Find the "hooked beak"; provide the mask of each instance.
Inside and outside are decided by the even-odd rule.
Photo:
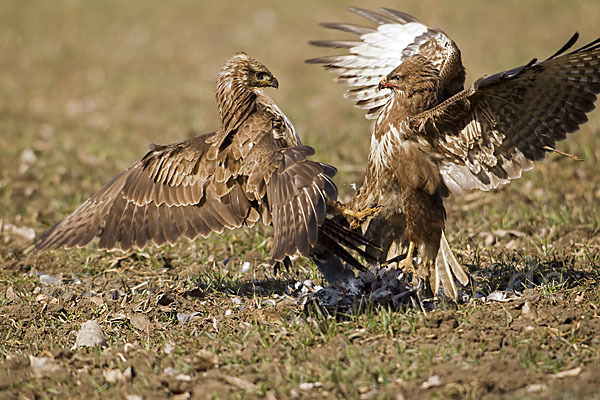
[[[268,82],[267,80],[266,86],[272,87],[276,89],[280,86],[279,85],[278,80],[274,77],[272,77]]]
[[[378,86],[378,90],[381,90],[387,88],[392,89],[397,86],[396,85],[388,82],[386,77],[385,77],[379,82]]]

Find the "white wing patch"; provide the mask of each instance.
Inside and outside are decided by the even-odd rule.
[[[509,183],[511,180],[520,178],[523,171],[531,170],[534,166],[534,162],[526,158],[520,150],[515,149],[515,153],[508,160],[505,156],[501,156],[502,166],[509,176],[504,179],[480,169],[480,173],[484,173],[488,178],[490,183],[486,184],[476,177],[470,167],[466,165],[460,165],[449,162],[442,163],[440,166],[440,172],[444,182],[453,195],[461,195],[466,191],[474,189],[478,189],[486,191],[494,189],[501,185]]]
[[[402,52],[429,28],[419,22],[412,22],[403,25],[397,24],[385,24],[378,27],[377,32],[364,34],[360,37],[364,43],[350,49],[350,52],[364,58],[373,58],[377,60],[368,66],[375,64],[382,66],[394,68],[400,64],[404,57]]]
[[[312,43],[318,46],[348,49],[346,54],[312,59],[307,62],[323,64],[326,69],[331,70],[339,75],[335,80],[338,83],[356,88],[348,91],[344,97],[355,102],[357,107],[368,110],[366,115],[367,119],[376,119],[381,111],[380,107],[386,103],[391,97],[391,91],[378,91],[377,86],[381,79],[398,66],[408,57],[421,51],[420,46],[430,40],[434,40],[442,47],[451,42],[441,31],[431,29],[408,15],[409,19],[400,17],[389,10],[380,9],[381,14],[365,10],[349,9],[364,17],[380,24],[375,28],[367,28],[363,26],[348,24],[327,24],[326,27],[345,31],[359,35],[360,40],[353,46],[351,41],[317,41]],[[438,63],[446,57],[435,57]]]

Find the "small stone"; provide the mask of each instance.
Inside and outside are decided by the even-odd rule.
[[[361,394],[360,399],[362,400],[375,399],[377,394],[377,392],[376,390],[372,390],[365,393]]]
[[[39,357],[29,356],[30,360],[30,364],[34,377],[41,378],[50,374],[58,372],[61,368],[59,364],[53,359],[49,357]]]
[[[421,386],[424,389],[428,389],[433,387],[437,387],[442,385],[441,379],[437,375],[433,375],[429,377],[427,381],[423,382]]]
[[[59,279],[53,276],[46,274],[41,274],[39,277],[40,283],[42,283],[44,285],[49,286],[56,285],[59,281]]]
[[[43,303],[48,301],[48,296],[44,294],[40,294],[36,296],[36,302],[39,303]]]
[[[105,338],[100,326],[97,321],[93,320],[88,320],[82,324],[81,328],[78,333],[76,341],[72,349],[75,349],[81,347],[86,347],[105,346],[106,344]]]
[[[164,350],[165,354],[169,355],[170,354],[175,350],[175,346],[171,343],[166,343],[164,347]]]
[[[321,387],[323,385],[319,382],[304,382],[299,385],[299,389],[304,391],[309,390],[311,390],[315,388]]]
[[[266,398],[264,399],[269,400],[277,400],[277,397],[276,397],[274,392],[273,391],[269,391],[268,393],[267,391]]]
[[[0,220],[0,233],[5,232],[16,239],[28,242],[32,241],[36,237],[34,228],[17,226]]]
[[[192,381],[191,380],[191,376],[184,374],[180,373],[176,375],[175,374],[175,379],[179,381],[188,382]]]
[[[128,316],[129,321],[133,327],[139,330],[144,331],[148,330],[150,325],[150,322],[148,318],[145,314],[141,313],[130,313]]]
[[[245,390],[252,390],[257,389],[257,386],[251,382],[241,378],[225,375],[224,374],[223,379],[223,380],[232,385],[235,386],[240,389]]]
[[[555,374],[551,375],[551,378],[557,378],[559,379],[569,377],[575,377],[579,375],[581,373],[582,369],[581,367],[577,367],[572,369],[562,371]]]
[[[25,174],[29,171],[31,166],[35,165],[38,159],[33,150],[29,149],[24,149],[21,153],[19,157],[19,163],[18,170],[21,175]]]
[[[232,303],[237,306],[239,306],[243,304],[243,302],[240,298],[236,297],[232,299]]]
[[[89,298],[90,302],[91,302],[97,307],[101,307],[104,303],[103,299],[99,296],[94,296]]]
[[[508,302],[514,299],[509,297],[508,298],[507,292],[505,292],[497,290],[491,293],[487,296],[486,301],[487,301]]]
[[[5,295],[8,300],[13,302],[17,300],[18,298],[12,286],[9,286],[6,291],[6,293]]]
[[[526,392],[527,390],[527,393],[533,393],[541,391],[548,389],[547,388],[546,384],[542,383],[538,383],[527,386]]]
[[[180,323],[188,323],[192,321],[194,317],[195,317],[201,314],[200,312],[188,313],[184,313],[178,312],[177,314],[177,318]]]
[[[19,156],[19,160],[21,163],[28,164],[34,164],[36,163],[38,159],[33,150],[32,150],[28,148],[22,151]]]
[[[521,315],[526,318],[533,320],[535,320],[538,318],[537,313],[529,301],[525,301],[521,311]]]
[[[126,381],[125,377],[121,371],[117,368],[113,369],[103,371],[103,375],[106,381],[109,383],[125,382]]]
[[[239,271],[241,273],[246,273],[250,271],[251,267],[251,266],[250,262],[247,262],[247,261],[243,263]]]
[[[218,357],[214,353],[205,350],[201,350],[196,353],[196,357],[194,361],[194,369],[197,371],[205,371],[215,366],[218,362]]]

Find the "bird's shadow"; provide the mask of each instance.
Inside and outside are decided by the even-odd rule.
[[[202,297],[210,293],[218,293],[228,295],[233,295],[246,298],[263,297],[270,297],[274,295],[285,295],[289,287],[295,284],[298,280],[291,278],[277,278],[253,279],[249,281],[242,278],[233,278],[231,279],[211,281],[203,280],[199,281],[194,289],[184,292],[184,296],[199,297],[199,294],[202,293]]]
[[[567,289],[575,286],[600,283],[600,266],[590,262],[583,270],[580,263],[575,257],[557,258],[550,260],[533,259],[535,258],[519,257],[505,257],[484,267],[473,264],[465,264],[472,276],[471,291],[486,295],[498,290],[521,292],[526,289],[541,288],[539,289],[554,290]]]
[[[463,264],[468,268],[472,278],[470,285],[462,289],[469,299],[486,296],[495,291],[509,291],[516,294],[521,293],[526,289],[540,289],[549,293],[578,286],[597,285],[600,281],[600,266],[592,263],[584,269],[580,268],[582,264],[573,257],[548,260],[520,257],[505,257],[484,267],[479,264]],[[246,298],[259,298],[264,299],[277,295],[281,296],[288,295],[294,296],[294,286],[300,281],[286,274],[282,277],[271,277],[247,280],[240,274],[226,274],[215,273],[214,276],[204,276],[197,282],[196,287],[183,293],[183,297],[202,298],[213,293]],[[413,302],[400,307],[405,310],[416,307],[417,303]],[[458,306],[453,301],[442,301],[452,308]],[[348,311],[333,310],[333,314],[347,315]],[[367,307],[352,309],[359,313],[371,308]],[[311,311],[305,307],[305,312]],[[327,310],[330,315],[332,310]]]

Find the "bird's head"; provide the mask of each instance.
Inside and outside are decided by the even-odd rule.
[[[399,72],[397,67],[396,69],[386,76],[379,82],[378,86],[378,90],[387,89],[393,90],[400,87],[404,78],[404,76],[400,74],[400,70]]]
[[[425,90],[437,90],[440,82],[439,74],[437,70],[428,60],[421,56],[413,56],[408,58],[401,64],[395,68],[378,83],[378,90],[389,89],[393,92],[398,92],[403,94],[409,96],[416,92],[421,92]]]
[[[240,85],[248,89],[268,87],[278,88],[278,81],[267,67],[263,64],[244,53],[237,53],[226,61],[222,69],[219,79],[222,82],[230,82],[235,86]]]
[[[256,60],[250,59],[247,70],[248,78],[247,82],[249,87],[269,87],[278,88],[279,84],[277,79],[273,75],[266,66]]]
[[[239,122],[238,118],[244,118],[247,114],[245,111],[251,110],[254,102],[259,98],[266,102],[270,101],[269,97],[260,89],[266,87],[278,88],[278,81],[265,65],[243,53],[237,53],[226,60],[221,70],[217,81],[216,96],[219,112],[223,126],[233,126]]]

